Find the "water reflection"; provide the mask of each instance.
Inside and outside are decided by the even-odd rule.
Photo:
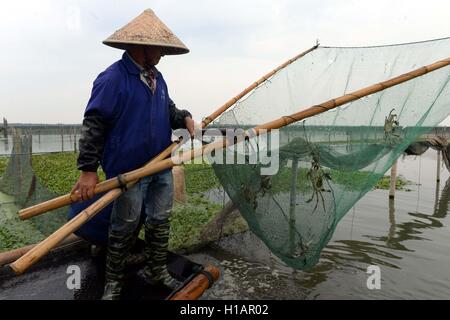
[[[301,280],[302,285],[306,287],[313,288],[326,281],[333,271],[341,269],[351,270],[350,269],[358,270],[365,272],[368,265],[376,265],[388,267],[394,269],[402,269],[401,264],[394,261],[403,259],[401,252],[414,252],[415,250],[407,247],[406,241],[410,240],[431,241],[426,236],[426,231],[433,229],[445,227],[441,220],[447,217],[450,199],[450,176],[439,196],[439,182],[437,182],[436,188],[437,192],[435,198],[434,211],[432,215],[419,212],[408,212],[407,216],[413,218],[409,221],[398,223],[396,221],[395,210],[395,199],[389,199],[388,216],[389,226],[387,234],[382,236],[362,235],[371,241],[349,240],[337,240],[329,244],[322,253],[321,262],[316,266],[310,270],[304,272],[305,276]]]
[[[436,182],[436,194],[435,198],[434,211],[432,215],[419,212],[408,212],[409,216],[414,218],[410,221],[398,224],[395,223],[395,203],[394,199],[390,199],[389,204],[389,221],[390,225],[388,235],[383,237],[373,237],[367,236],[372,240],[386,243],[386,246],[392,249],[404,251],[415,251],[406,247],[403,243],[407,240],[430,240],[425,236],[424,231],[429,229],[440,228],[444,226],[440,220],[446,217],[448,210],[448,203],[450,199],[450,178],[448,178],[440,196],[439,195],[439,182]]]
[[[437,182],[436,187],[436,198],[433,217],[437,218],[442,219],[446,217],[449,210],[450,194],[450,177],[446,182],[446,183],[440,195],[439,194],[439,182]]]

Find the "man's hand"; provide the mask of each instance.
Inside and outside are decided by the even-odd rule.
[[[194,137],[195,128],[196,124],[194,120],[190,117],[186,117],[185,120],[186,129],[188,130],[192,138],[193,137]]]
[[[95,187],[99,180],[96,172],[87,172],[83,171],[80,176],[77,182],[74,186],[71,191],[71,194],[79,193],[83,201],[92,198],[94,195],[94,191]]]

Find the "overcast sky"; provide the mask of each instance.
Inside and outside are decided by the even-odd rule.
[[[317,38],[324,46],[357,46],[402,43],[450,36],[450,0],[401,0],[353,1],[349,0],[281,1],[252,0],[202,1],[148,1],[114,0],[91,1],[14,0],[2,2],[0,14],[0,38],[2,42],[0,53],[0,117],[6,117],[9,122],[44,123],[81,123],[84,108],[89,98],[93,81],[98,74],[121,56],[122,51],[105,46],[100,42],[147,8],[152,8],[155,12],[192,51],[186,55],[164,57],[158,66],[168,83],[171,96],[179,107],[188,108],[198,121],[267,72],[294,55],[314,45]]]

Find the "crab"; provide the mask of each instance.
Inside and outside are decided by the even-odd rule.
[[[264,196],[266,192],[267,191],[271,189],[272,185],[272,176],[267,175],[263,175],[261,178],[260,187],[261,192],[262,190],[262,196]]]
[[[306,200],[306,203],[311,203],[315,198],[315,206],[313,212],[317,209],[319,201],[319,196],[325,211],[325,201],[322,192],[326,191],[324,188],[324,180],[331,181],[332,179],[329,173],[323,170],[319,162],[320,160],[318,152],[312,152],[312,158],[311,167],[307,173],[307,179],[310,181],[313,191],[312,195],[310,199]]]
[[[385,116],[384,132],[385,140],[385,141],[389,143],[389,144],[393,143],[395,138],[399,138],[400,136],[396,131],[396,130],[399,125],[398,116],[394,113],[395,109],[394,107],[386,118]]]
[[[272,177],[270,176],[265,175],[261,177],[261,181],[259,186],[257,190],[248,185],[247,186],[243,184],[241,185],[241,189],[244,197],[247,202],[250,203],[254,210],[256,210],[257,206],[257,195],[260,194],[263,196],[265,195],[267,191],[271,189],[272,185]]]

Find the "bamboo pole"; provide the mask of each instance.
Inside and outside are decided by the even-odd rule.
[[[296,61],[302,57],[316,49],[319,45],[316,45],[290,59],[265,75],[248,87],[243,91],[227,102],[210,115],[204,118],[201,124],[202,128],[205,127],[214,120],[252,90],[266,81],[275,74],[282,69]],[[81,200],[81,196],[78,194],[67,194],[48,201],[23,209],[18,212],[20,219],[25,220],[35,216]],[[97,184],[93,193],[97,194],[119,187],[116,177]],[[174,143],[156,157],[161,160],[168,157],[171,153],[176,145],[178,144]],[[143,167],[145,167],[154,163],[152,160]]]
[[[184,168],[181,166],[174,166],[172,170],[173,179],[174,191],[174,200],[178,202],[179,203],[186,204],[187,200],[186,192],[185,173]]]
[[[298,170],[298,160],[295,156],[292,160],[292,171],[290,195],[290,199],[289,222],[289,239],[290,239],[289,243],[290,253],[293,254],[295,246],[295,235],[296,227],[295,229],[296,219],[295,213],[296,209],[296,196],[297,192],[296,190]]]
[[[68,235],[79,229],[82,225],[88,221],[98,212],[109,204],[108,197],[103,197],[98,200],[88,208],[84,210],[65,224],[55,232],[34,247],[13,263],[10,266],[16,274],[21,274],[33,264],[38,261],[59,243],[65,239]],[[113,196],[121,193],[121,189],[115,189],[107,193]]]
[[[61,151],[64,152],[64,140],[63,131],[62,127],[60,127],[61,135]]]
[[[371,94],[381,91],[446,66],[450,65],[450,57],[446,59],[421,68],[383,82],[358,90],[354,92],[326,102],[322,104],[313,106],[307,109],[258,126],[252,129],[255,136],[267,130],[276,129],[287,125],[324,112]],[[151,175],[172,167],[177,164],[184,163],[200,156],[206,155],[229,146],[236,142],[224,140],[215,142],[181,154],[129,172],[122,175],[122,180],[126,183],[131,183],[138,180],[143,177]],[[57,240],[62,239],[70,233],[71,228],[65,229],[67,224],[73,225],[78,224],[76,221],[86,219],[78,225],[81,225],[87,220],[82,213],[81,213],[65,225],[22,257],[9,266],[18,274],[22,273],[30,266],[46,253],[50,248],[58,243]],[[111,189],[118,188],[118,183],[116,179],[112,179],[111,185],[115,185]],[[94,206],[105,198],[104,196],[91,206]],[[246,137],[240,137],[241,142]],[[60,233],[60,235],[54,234]]]
[[[32,244],[27,246],[0,253],[0,266],[2,266],[10,263],[16,260],[28,252],[34,247],[36,246],[36,244]],[[82,240],[81,238],[73,234],[72,234],[67,237],[60,243],[58,247],[59,247],[76,242]]]
[[[394,198],[390,198],[389,201],[389,224],[388,239],[391,240],[395,238],[396,225],[395,216],[395,200]]]
[[[203,128],[207,125],[229,108],[254,89],[266,81],[278,72],[299,59],[318,48],[319,44],[316,45],[301,53],[285,62],[256,81],[235,97],[231,99],[221,107],[209,116],[204,118],[202,122]]]
[[[200,273],[195,276],[193,280],[189,282],[186,286],[169,298],[169,300],[196,300],[202,296],[202,295],[212,284],[208,278],[205,274]],[[211,265],[207,265],[204,270],[210,274],[214,282],[218,280],[220,273],[219,269]]]
[[[3,133],[4,137],[6,140],[7,142],[8,140],[7,141],[8,136],[8,126],[7,119],[5,118],[3,118],[3,127],[4,131]]]
[[[323,112],[351,102],[394,86],[413,79],[449,65],[450,65],[450,57],[448,58],[420,68],[393,78],[386,81],[375,84],[353,92],[317,105],[291,115],[283,117],[260,126],[256,126],[256,130],[265,128],[276,129],[287,125],[321,113]]]
[[[397,166],[398,162],[396,159],[395,161],[391,168],[390,181],[390,186],[389,197],[390,199],[394,199],[395,198],[395,194],[397,178]]]

